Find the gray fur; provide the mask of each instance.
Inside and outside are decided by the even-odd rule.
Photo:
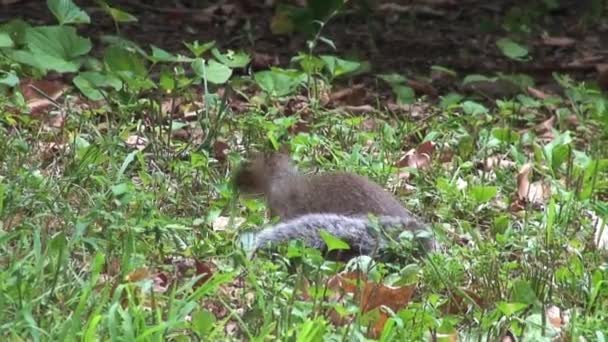
[[[271,245],[292,240],[302,240],[307,246],[318,249],[324,249],[325,243],[319,234],[320,230],[325,230],[332,235],[348,243],[351,251],[363,255],[371,255],[386,247],[386,238],[382,234],[395,238],[402,232],[406,230],[414,232],[429,230],[419,219],[412,217],[381,216],[377,218],[377,226],[366,216],[348,216],[333,214],[307,214],[287,221],[265,229],[258,234],[256,238],[255,250]],[[424,239],[423,244],[426,250],[431,250],[435,248],[433,239]],[[377,231],[374,227],[380,228],[381,232]]]

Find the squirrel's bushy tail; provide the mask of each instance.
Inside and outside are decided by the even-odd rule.
[[[353,253],[363,255],[371,255],[384,248],[387,242],[385,235],[395,239],[401,231],[410,231],[414,233],[421,231],[428,231],[428,227],[417,218],[410,218],[383,216],[377,217],[375,223],[365,216],[348,216],[333,214],[307,214],[265,229],[256,236],[255,250],[279,243],[295,240],[302,240],[307,246],[321,250],[325,248],[325,243],[319,234],[321,230],[325,230],[332,235],[348,243]],[[422,241],[425,249],[430,250],[435,248],[434,240],[427,235]]]

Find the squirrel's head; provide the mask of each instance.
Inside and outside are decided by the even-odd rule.
[[[289,154],[283,149],[280,151],[274,151],[262,153],[255,153],[249,161],[244,163],[235,174],[234,181],[235,186],[243,193],[258,194],[265,193],[272,182],[283,177],[297,173],[296,169],[293,165]]]

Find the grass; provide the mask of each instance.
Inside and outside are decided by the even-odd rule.
[[[10,341],[130,341],[245,340],[344,341],[374,339],[383,341],[450,340],[480,341],[516,337],[521,340],[606,340],[608,328],[608,281],[607,246],[597,242],[608,213],[608,149],[608,99],[594,86],[556,75],[564,94],[545,98],[524,90],[511,99],[493,100],[472,95],[449,94],[436,101],[422,97],[411,108],[421,107],[422,117],[386,111],[380,98],[375,112],[359,116],[324,107],[322,98],[340,76],[358,70],[361,64],[326,55],[315,57],[313,49],[295,59],[295,70],[272,69],[250,75],[231,74],[249,63],[248,55],[213,51],[213,57],[200,58],[214,43],[189,45],[192,57],[177,56],[156,48],[151,56],[114,37],[102,60],[77,75],[76,87],[38,113],[16,85],[27,76],[46,74],[42,67],[80,71],[80,57],[88,55],[91,41],[80,39],[69,24],[89,21],[72,2],[63,2],[59,21],[67,25],[33,29],[51,42],[72,42],[75,53],[46,50],[48,41],[19,41],[17,35],[2,34],[1,66],[12,72],[0,75],[0,339]],[[431,224],[442,249],[433,254],[416,255],[407,236],[402,236],[394,259],[382,261],[361,257],[347,265],[325,260],[320,253],[293,242],[274,253],[250,257],[242,247],[243,236],[270,223],[263,201],[239,197],[230,184],[233,172],[250,151],[277,147],[287,142],[299,167],[306,172],[344,170],[367,176],[393,192],[407,207]],[[406,99],[414,94],[400,75],[385,75],[390,86]],[[352,267],[365,275],[352,281]],[[121,16],[111,11],[118,32]],[[8,57],[28,56],[22,64]],[[55,59],[36,54],[43,49]],[[46,65],[45,58],[58,64],[54,68]]]
[[[229,185],[231,173],[242,157],[242,149],[265,145],[268,134],[287,135],[282,115],[265,115],[260,111],[228,116],[216,127],[218,135],[232,150],[224,157],[177,140],[166,143],[166,128],[144,131],[149,143],[141,152],[124,144],[141,122],[134,113],[147,110],[145,102],[136,101],[90,111],[71,111],[62,130],[48,130],[39,122],[2,127],[3,143],[0,159],[1,255],[0,334],[9,340],[127,340],[244,339],[256,340],[275,339],[363,339],[369,318],[361,315],[349,324],[333,326],[326,314],[328,307],[354,312],[353,305],[323,297],[323,291],[311,291],[306,299],[299,285],[306,280],[311,288],[326,288],[325,279],[342,268],[312,251],[289,251],[297,260],[282,255],[248,260],[239,247],[238,231],[256,228],[265,222],[263,202],[236,198]],[[377,277],[389,279],[406,271],[409,282],[418,284],[418,290],[408,306],[395,313],[383,339],[425,339],[429,332],[460,333],[462,338],[491,339],[508,333],[518,336],[548,336],[551,329],[543,312],[553,304],[571,317],[561,336],[599,338],[606,332],[606,254],[596,249],[592,240],[595,229],[587,211],[606,216],[605,150],[598,148],[607,131],[581,104],[580,125],[571,129],[559,120],[553,134],[572,133],[572,141],[564,144],[568,152],[560,164],[551,166],[546,157],[557,155],[531,131],[507,142],[495,129],[510,128],[514,133],[539,121],[539,113],[527,116],[510,108],[538,111],[545,105],[526,109],[520,99],[470,115],[462,112],[456,105],[427,120],[425,131],[417,130],[417,123],[376,116],[376,130],[361,129],[363,119],[317,110],[311,132],[289,136],[297,163],[304,168],[341,169],[367,175],[396,192],[407,206],[431,223],[444,248],[440,253],[404,264],[379,264]],[[539,209],[525,204],[525,210],[510,211],[518,190],[517,173],[523,162],[532,162],[536,179],[549,183],[552,193]],[[416,175],[407,180],[396,177],[404,149],[425,138],[436,143],[436,151],[428,168],[408,170]],[[512,167],[481,168],[479,163],[496,154],[516,162]],[[468,296],[452,314],[443,311],[442,305],[467,290]],[[483,187],[494,189],[496,195],[486,199],[472,192]],[[213,277],[200,285],[197,279],[205,275],[200,265],[210,265]],[[444,151],[453,151],[453,157],[446,164],[437,157]],[[112,128],[100,129],[106,116],[113,118]],[[584,169],[592,160],[599,163],[593,170]],[[403,193],[406,181],[414,190]],[[557,102],[567,112],[569,102]],[[227,225],[216,223],[229,216]]]

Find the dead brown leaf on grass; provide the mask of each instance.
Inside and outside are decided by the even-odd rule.
[[[497,169],[503,169],[510,168],[516,165],[513,161],[509,160],[502,156],[490,156],[483,162],[483,166],[484,170],[489,171],[491,171]]]
[[[530,95],[535,98],[541,100],[545,100],[551,97],[551,95],[539,89],[532,87],[527,87],[527,90]]]
[[[24,79],[20,85],[20,90],[33,117],[35,117],[40,114],[49,107],[54,106],[56,100],[62,95],[63,95],[68,88],[68,86],[59,81],[40,80]]]
[[[329,95],[329,104],[336,106],[340,105],[353,106],[359,106],[364,105],[366,100],[367,94],[366,87],[362,84],[358,84],[350,87],[340,89],[333,92]]]
[[[125,140],[125,144],[129,147],[134,148],[141,151],[142,150],[148,145],[148,140],[144,137],[142,137],[138,135],[131,135]]]
[[[558,37],[544,36],[541,41],[543,45],[547,46],[564,48],[573,46],[576,44],[576,40],[572,38],[561,36],[563,37]]]
[[[272,55],[265,53],[254,51],[252,54],[251,66],[253,70],[263,70],[268,69],[273,66],[278,66],[280,63],[279,57],[276,55]]]
[[[537,133],[540,140],[546,143],[552,141],[555,137],[555,136],[554,132],[553,132],[556,120],[556,116],[553,115],[548,119],[535,126],[535,130]]]
[[[511,204],[511,209],[515,211],[525,208],[525,204],[531,204],[537,207],[545,203],[551,197],[551,190],[549,185],[543,181],[537,181],[530,184],[530,179],[533,173],[532,164],[529,163],[522,166],[517,176],[518,191],[517,192],[517,200]]]
[[[346,294],[350,294],[354,296],[354,301],[359,306],[361,313],[365,313],[377,309],[379,310],[379,317],[371,328],[369,332],[370,337],[376,338],[380,335],[389,316],[383,307],[390,308],[394,313],[408,305],[416,286],[411,285],[400,287],[395,287],[377,283],[368,280],[367,277],[360,272],[349,272],[336,275],[328,280],[328,288],[334,291],[337,300],[342,300]],[[330,318],[333,323],[337,325],[347,324],[353,317],[341,317],[337,312],[333,311],[330,314]]]
[[[439,93],[437,89],[434,86],[427,82],[417,80],[409,79],[406,82],[408,86],[412,88],[415,92],[416,94],[421,95],[427,95],[431,97],[431,98],[435,98],[437,97]]]
[[[407,167],[421,169],[430,166],[431,161],[431,157],[435,149],[435,144],[431,141],[426,141],[414,149],[410,149],[405,155],[397,164],[398,167]]]

